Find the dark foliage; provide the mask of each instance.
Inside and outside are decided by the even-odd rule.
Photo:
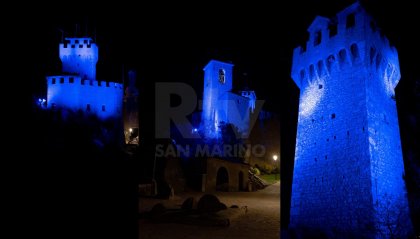
[[[42,111],[34,110],[31,115],[33,119],[30,123],[30,133],[26,138],[31,150],[30,157],[23,160],[22,166],[25,171],[26,188],[21,189],[25,191],[26,200],[29,204],[26,215],[30,224],[28,230],[33,230],[33,235],[40,235],[44,238],[82,237],[95,238],[136,238],[137,230],[137,185],[134,171],[135,161],[124,152],[118,141],[118,135],[119,129],[118,120],[101,121],[93,116],[87,116],[77,112],[66,112],[64,119],[63,112]]]

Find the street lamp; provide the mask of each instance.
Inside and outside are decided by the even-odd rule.
[[[275,154],[272,156],[274,161],[276,162],[278,158],[279,157]],[[277,173],[275,173],[275,180],[277,180]],[[277,168],[277,165],[276,166]]]

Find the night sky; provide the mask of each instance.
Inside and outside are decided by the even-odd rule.
[[[99,47],[99,60],[97,70],[97,79],[121,82],[122,67],[136,70],[140,89],[141,124],[153,125],[154,105],[154,82],[167,81],[188,83],[195,88],[200,96],[203,88],[203,68],[210,59],[233,62],[235,71],[233,80],[236,87],[248,87],[255,90],[258,98],[266,100],[265,109],[281,114],[282,178],[284,184],[289,183],[291,164],[294,154],[298,100],[299,91],[290,77],[292,54],[294,48],[305,43],[308,36],[306,30],[316,15],[331,17],[354,1],[295,0],[290,2],[278,1],[229,4],[225,2],[210,1],[190,5],[186,3],[156,3],[151,7],[140,2],[138,7],[127,4],[105,6],[105,10],[95,9],[76,2],[70,3],[71,7],[58,6],[56,11],[44,11],[35,13],[27,22],[24,33],[27,37],[29,49],[25,62],[34,95],[42,92],[45,82],[45,75],[58,73],[61,67],[58,55],[58,44],[62,36],[59,29],[63,30],[66,36],[72,36],[78,24],[78,33],[96,33],[96,40]],[[360,1],[377,21],[378,25],[399,52],[402,78],[397,89],[397,101],[400,117],[415,112],[410,104],[415,102],[415,81],[420,78],[418,71],[420,64],[419,40],[415,35],[419,34],[418,13],[414,12],[414,3],[403,3],[399,1],[392,3],[376,1]],[[404,134],[405,125],[401,125],[403,145],[417,140]],[[149,127],[142,132],[151,138],[153,127]],[[287,189],[281,199],[287,204]],[[400,120],[400,124],[404,124],[404,120]]]

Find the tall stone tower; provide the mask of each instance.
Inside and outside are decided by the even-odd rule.
[[[380,32],[372,18],[361,7],[359,3],[355,3],[337,14],[333,20],[317,16],[308,29],[310,36],[305,48],[299,47],[294,50],[293,63],[291,75],[300,90],[300,97],[290,216],[290,227],[298,230],[302,228],[321,231],[334,238],[388,238],[392,235],[406,235],[411,229],[404,180],[404,171],[394,90],[400,80],[400,72],[397,52]]]
[[[81,79],[96,80],[96,66],[98,59],[98,48],[91,38],[85,37],[87,38],[66,38],[64,42],[59,44],[59,55],[62,62],[62,66],[63,72],[68,73],[77,74],[83,78]]]
[[[204,81],[203,104],[202,120],[205,134],[206,137],[211,138],[216,138],[218,135],[218,126],[220,122],[228,122],[227,117],[227,95],[232,89],[232,78],[233,64],[212,60],[204,67]]]
[[[64,42],[59,44],[59,55],[62,62],[62,75],[46,76],[47,84],[47,107],[53,109],[59,109],[85,112],[87,114],[92,114],[97,115],[100,119],[121,118],[122,114],[122,110],[124,89],[122,83],[100,81],[96,79],[96,64],[98,60],[98,48],[91,38],[87,37],[81,38],[65,38]]]

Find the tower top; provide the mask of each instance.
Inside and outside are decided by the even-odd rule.
[[[231,67],[230,68],[234,66],[233,64],[219,61],[217,60],[210,60],[209,62],[203,69],[204,71],[208,70],[206,69],[215,65],[219,65],[227,67]]]
[[[95,42],[93,40],[91,37],[67,37],[65,38],[64,39],[64,44],[72,44],[70,45],[85,44],[89,45]]]
[[[311,33],[312,32],[326,28],[331,24],[336,24],[335,20],[340,19],[338,20],[345,18],[350,14],[356,13],[357,12],[361,12],[366,13],[363,8],[360,4],[359,2],[355,2],[355,3],[347,7],[336,14],[336,16],[330,19],[326,17],[320,16],[316,16],[308,28],[307,31]]]
[[[398,60],[398,55],[396,49],[390,45],[388,40],[376,25],[374,20],[364,9],[358,1],[337,13],[335,17],[328,18],[317,15],[308,28],[309,38],[305,44],[294,49],[292,68],[292,78],[300,89],[306,85],[306,79],[312,80],[313,76],[322,74],[322,71],[324,63],[328,69],[336,59],[342,63],[348,62],[347,57],[352,54],[354,56],[360,53],[361,60],[366,60],[370,50],[365,50],[368,46],[373,48],[373,50],[378,49],[385,51],[388,57],[394,63],[397,72],[399,71]],[[398,81],[396,76],[391,86],[395,87]],[[375,54],[370,54],[368,57],[375,58]]]
[[[62,66],[63,72],[75,74],[79,75],[83,77],[83,79],[96,80],[96,64],[98,60],[98,47],[90,37],[66,37],[64,42],[59,44],[59,55],[62,62]]]

